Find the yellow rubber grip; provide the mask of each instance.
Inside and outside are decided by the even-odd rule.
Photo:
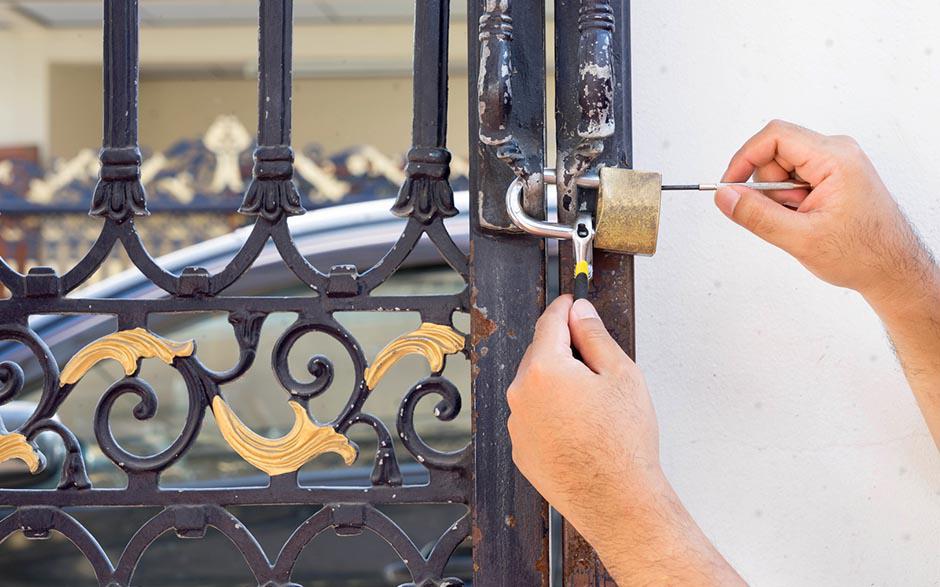
[[[575,273],[574,271],[575,276],[582,274],[589,275],[589,264],[583,260],[578,262],[575,268]]]

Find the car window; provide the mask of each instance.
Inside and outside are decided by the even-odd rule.
[[[264,321],[256,362],[242,378],[221,388],[234,413],[257,433],[273,438],[287,433],[294,421],[287,402],[289,395],[278,382],[271,368],[271,357],[276,341],[297,319],[294,313],[273,313]],[[158,412],[153,418],[139,422],[132,414],[138,398],[129,394],[119,398],[111,412],[110,425],[115,437],[127,451],[149,456],[169,446],[179,436],[190,406],[184,381],[174,369],[155,360],[144,360],[140,376],[150,383],[159,399]],[[124,486],[126,477],[101,453],[92,428],[95,405],[105,388],[124,375],[115,361],[105,361],[95,366],[79,383],[70,398],[59,408],[59,417],[78,436],[87,453],[90,477],[97,487]],[[150,328],[159,335],[175,341],[196,340],[198,359],[214,370],[228,370],[237,360],[238,348],[226,313],[201,313],[151,316]],[[293,378],[304,381],[312,379],[305,366],[313,355],[325,355],[334,364],[334,380],[328,391],[310,402],[311,412],[318,421],[329,422],[341,412],[356,385],[352,363],[342,346],[326,334],[311,333],[298,340],[288,357]],[[229,449],[207,409],[206,419],[192,449],[161,476],[164,486],[261,474]],[[425,398],[415,412],[416,429],[429,444],[443,450],[454,450],[469,441],[469,363],[463,355],[449,356],[444,374],[460,389],[464,406],[456,421],[441,422],[434,415],[435,396]],[[336,318],[359,342],[368,362],[388,343],[421,325],[418,313],[349,312],[336,314]],[[418,356],[406,356],[390,370],[369,397],[364,408],[389,426],[392,439],[398,440],[395,422],[402,397],[419,379],[431,373],[426,361]],[[462,278],[446,265],[401,270],[388,280],[375,295],[422,295],[459,292],[463,286]],[[350,428],[349,437],[359,444],[361,454],[355,466],[363,468],[362,482],[366,484],[376,446],[375,434],[370,427],[361,425]],[[301,471],[303,483],[305,474],[343,465],[337,456],[325,455],[310,463]],[[455,327],[468,333],[469,323],[465,315],[456,315]],[[297,286],[264,295],[299,295],[303,286]],[[396,450],[403,465],[412,459],[400,443]]]

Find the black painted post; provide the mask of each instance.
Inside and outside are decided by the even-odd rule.
[[[629,0],[555,0],[556,62],[556,136],[559,166],[567,167],[569,179],[573,180],[578,171],[600,165],[632,168],[632,133]],[[595,250],[591,299],[611,333],[631,357],[635,357],[634,274],[633,257]],[[566,587],[582,587],[615,586],[594,551],[567,522],[563,531],[562,584]],[[559,219],[571,222],[577,209],[579,195],[592,210],[597,191],[581,189],[579,194],[561,181],[558,191]],[[562,245],[559,258],[562,291],[571,292],[571,281],[564,277],[572,274],[571,249]],[[607,78],[602,73],[609,68],[611,76]],[[559,168],[558,178],[566,177]]]
[[[546,504],[513,465],[506,423],[508,415],[506,392],[545,304],[545,254],[543,241],[523,235],[494,231],[489,228],[510,225],[504,208],[504,193],[515,175],[506,163],[521,153],[526,153],[525,168],[542,169],[544,148],[545,65],[544,56],[544,2],[540,0],[513,0],[511,15],[508,0],[470,0],[469,6],[471,201],[471,292],[474,444],[475,450],[473,512],[474,584],[488,587],[547,586],[549,578],[548,543],[548,514]],[[478,87],[480,77],[485,83]]]

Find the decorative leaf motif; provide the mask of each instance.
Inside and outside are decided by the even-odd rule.
[[[28,466],[30,473],[36,474],[40,469],[41,465],[40,456],[28,441],[24,435],[17,433],[10,433],[6,434],[0,434],[0,463],[13,459],[19,459]]]
[[[465,337],[449,326],[431,323],[423,323],[418,329],[398,337],[380,351],[373,362],[365,371],[365,382],[368,389],[373,390],[386,372],[399,360],[403,357],[412,354],[420,354],[426,358],[433,372],[440,372],[444,366],[444,357],[448,354],[453,354],[462,350],[465,345]]]
[[[451,154],[444,148],[413,148],[408,152],[407,179],[402,185],[396,201],[392,208],[393,213],[401,217],[412,217],[424,224],[428,224],[438,216],[445,217],[455,216],[459,212],[454,205],[453,192],[449,182]]]
[[[175,357],[191,356],[195,349],[194,341],[176,342],[157,336],[142,328],[122,331],[105,336],[84,347],[69,360],[60,376],[60,385],[75,384],[97,363],[106,359],[114,359],[120,363],[126,375],[131,375],[137,370],[137,361],[142,358],[157,358],[170,365]]]
[[[311,459],[328,452],[339,454],[349,466],[357,459],[358,448],[343,435],[338,433],[330,426],[318,426],[311,421],[304,407],[295,401],[287,402],[294,413],[295,421],[291,430],[283,437],[276,439],[270,439],[255,433],[242,422],[221,396],[217,395],[212,400],[212,410],[221,433],[229,445],[246,461],[269,475],[274,476],[296,471]]]
[[[139,148],[135,146],[128,147],[107,147],[102,150],[100,156],[102,164],[99,181],[95,189],[89,214],[93,216],[106,216],[117,222],[122,222],[135,215],[149,215],[146,204],[146,195],[141,180],[141,154]]]

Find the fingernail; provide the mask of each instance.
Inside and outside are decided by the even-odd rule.
[[[593,305],[588,300],[580,299],[574,302],[572,309],[575,318],[580,319],[599,319],[599,315]]]
[[[729,217],[732,217],[736,206],[742,195],[737,191],[728,187],[724,187],[717,190],[715,196],[715,202],[717,206],[723,213]]]

